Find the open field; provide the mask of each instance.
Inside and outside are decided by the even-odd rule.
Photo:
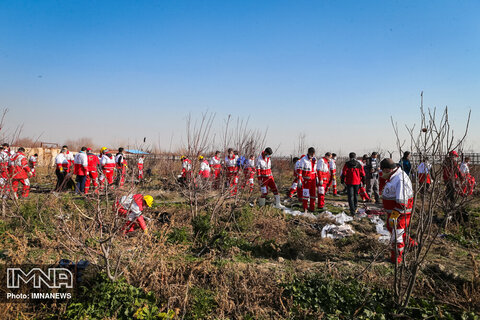
[[[44,168],[39,168],[39,173],[32,183],[33,189],[29,198],[17,201],[6,201],[0,226],[1,259],[4,264],[23,263],[56,264],[61,258],[76,261],[86,259],[91,263],[73,301],[69,303],[26,304],[6,303],[0,312],[1,319],[171,319],[318,319],[389,319],[394,317],[410,319],[427,318],[477,319],[480,311],[480,282],[478,266],[480,262],[480,202],[477,197],[468,206],[469,220],[462,224],[450,223],[446,230],[441,230],[420,270],[409,307],[402,310],[393,304],[392,289],[393,265],[387,261],[389,246],[379,241],[374,225],[366,218],[351,221],[355,235],[336,240],[320,238],[321,228],[332,220],[321,218],[294,217],[268,205],[260,209],[255,203],[259,193],[257,185],[251,195],[241,190],[236,198],[220,200],[211,191],[199,193],[197,205],[190,205],[188,196],[175,181],[173,172],[180,171],[179,162],[152,166],[152,176],[142,184],[126,186],[107,195],[83,197],[69,193],[51,193],[55,176]],[[151,194],[155,200],[154,207],[145,213],[149,234],[138,232],[126,236],[117,233],[105,243],[108,226],[99,226],[95,221],[99,211],[103,211],[105,222],[115,223],[114,212],[108,212],[114,199],[128,192]],[[278,163],[273,172],[284,199],[292,178],[288,163]],[[345,210],[346,196],[334,197],[328,194],[326,209],[335,214]],[[110,267],[115,281],[109,280],[106,271]],[[108,244],[108,258],[105,257],[104,243]],[[288,207],[299,208],[295,202]]]

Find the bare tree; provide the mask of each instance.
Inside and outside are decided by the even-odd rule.
[[[298,139],[297,144],[294,148],[294,155],[297,156],[298,156],[304,153],[307,148],[306,139],[306,134],[302,132],[298,135]]]
[[[422,91],[420,110],[420,129],[414,125],[406,128],[408,135],[408,139],[401,139],[398,126],[392,119],[393,128],[396,136],[398,150],[401,155],[409,140],[411,151],[431,158],[431,175],[435,177],[429,189],[421,189],[422,185],[417,181],[414,185],[414,200],[411,223],[405,231],[407,239],[414,234],[417,245],[406,245],[403,254],[403,259],[401,263],[395,263],[395,269],[393,285],[395,301],[400,307],[407,308],[418,274],[426,260],[429,252],[439,233],[448,221],[451,214],[465,203],[465,199],[456,198],[453,202],[446,202],[444,195],[444,185],[440,183],[443,172],[445,168],[443,161],[444,157],[451,151],[461,147],[467,135],[470,118],[470,112],[466,121],[464,134],[460,139],[456,139],[453,130],[450,126],[448,108],[444,109],[442,113],[438,114],[436,109],[429,109],[425,111],[423,105],[423,93]],[[446,215],[442,225],[436,225],[434,218],[439,210]],[[395,229],[393,242],[396,243],[396,231]],[[414,177],[418,174],[414,168],[413,173]]]

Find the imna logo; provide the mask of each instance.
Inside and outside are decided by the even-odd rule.
[[[20,288],[21,285],[31,284],[35,288],[40,288],[44,286],[47,288],[64,288],[69,289],[73,288],[73,275],[71,271],[65,268],[48,268],[47,272],[45,272],[39,268],[31,268],[28,272],[24,272],[21,268],[7,268],[7,288],[12,289]]]

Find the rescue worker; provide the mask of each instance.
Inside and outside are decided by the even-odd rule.
[[[410,178],[400,167],[398,167],[392,159],[386,158],[381,161],[380,166],[382,170],[382,176],[385,181],[385,185],[382,194],[383,206],[387,214],[387,228],[391,235],[391,240],[392,246],[390,259],[392,263],[401,263],[403,258],[403,253],[406,241],[411,246],[417,245],[415,241],[409,237],[407,233],[410,221],[413,205],[413,199],[414,195]]]
[[[103,156],[104,155],[106,150],[109,150],[105,147],[102,147],[100,150],[100,152],[98,156],[99,161],[101,162],[101,160]]]
[[[271,148],[267,147],[258,157],[256,162],[256,166],[257,176],[260,187],[261,193],[261,197],[259,200],[259,205],[264,206],[266,201],[266,197],[268,193],[269,189],[273,192],[275,200],[275,207],[279,208],[283,207],[280,203],[280,198],[277,187],[275,183],[271,168],[271,156],[273,152]]]
[[[80,151],[75,155],[74,162],[74,173],[76,176],[76,189],[75,193],[85,193],[85,187],[87,178],[89,174],[88,167],[88,158],[86,153],[87,147],[82,147]]]
[[[36,167],[35,169],[37,162],[38,158],[38,154],[35,153],[34,155],[30,156],[28,163],[31,170],[32,176],[35,177],[36,177]]]
[[[114,181],[115,159],[108,149],[104,148],[102,158],[100,163],[102,170],[102,174],[100,178],[100,189],[102,190],[104,186],[105,182],[107,187],[112,185]]]
[[[116,171],[116,184],[118,187],[122,187],[124,185],[127,166],[127,162],[124,155],[124,149],[125,148],[122,147],[118,148],[118,152],[115,157]]]
[[[88,194],[90,189],[90,185],[94,184],[93,185],[94,193],[98,193],[98,168],[100,163],[98,157],[93,153],[91,148],[87,148],[88,175],[86,179],[85,188],[85,194]]]
[[[475,180],[474,176],[470,174],[469,161],[470,163],[470,157],[465,157],[464,161],[461,163],[460,168],[460,172],[462,175],[463,181],[461,189],[461,195],[465,196],[474,194],[473,193],[473,192],[475,185]]]
[[[369,197],[374,198],[370,201],[378,203],[380,199],[379,188],[379,168],[380,170],[379,161],[379,156],[377,152],[372,152],[371,157],[367,158],[365,167],[366,181],[366,190]]]
[[[304,157],[306,155],[302,155],[300,158],[296,157],[295,156],[292,160],[293,165],[294,163],[294,171],[293,169],[294,178],[293,182],[289,190],[288,197],[290,199],[292,199],[294,194],[297,193],[297,197],[300,202],[302,201],[302,186],[303,185],[299,184],[298,177],[298,172],[300,161],[300,159]]]
[[[9,162],[11,156],[8,143],[3,143],[1,147],[0,156],[0,189],[3,195],[4,194],[8,191],[7,187],[9,182],[8,168]]]
[[[74,157],[73,153],[70,152],[67,145],[65,145],[61,148],[63,149],[67,150],[66,151],[65,155],[70,167],[69,173],[73,170],[74,164]]]
[[[66,155],[67,149],[63,148],[62,148],[55,158],[55,173],[57,177],[57,181],[55,189],[56,193],[57,192],[63,191],[64,188],[66,183],[66,177],[67,175],[70,171],[70,165]]]
[[[367,202],[371,200],[369,196],[366,191],[365,187],[365,183],[366,182],[362,181],[359,188],[358,193],[359,194],[361,198],[363,203]],[[365,155],[363,155],[361,162],[359,159],[358,161],[362,166],[364,169],[364,173],[365,171],[365,164],[368,157],[365,153]]]
[[[21,146],[16,153],[10,158],[8,167],[9,175],[12,180],[12,187],[13,195],[17,200],[18,196],[17,192],[19,183],[23,184],[22,191],[22,197],[26,198],[29,194],[30,187],[30,183],[28,178],[32,175],[27,159],[25,155],[25,149]]]
[[[326,190],[326,194],[331,185],[332,187],[332,191],[334,196],[338,196],[337,189],[336,170],[336,156],[338,156],[334,153],[332,153],[329,162],[330,178],[327,185]]]
[[[420,192],[423,192],[429,189],[431,182],[431,165],[428,161],[428,157],[424,157],[422,162],[418,165],[417,169],[418,177],[419,188]]]
[[[143,176],[144,162],[145,156],[143,155],[141,155],[138,160],[137,162],[138,172],[138,179],[139,181],[143,180]]]
[[[182,169],[181,178],[185,181],[190,179],[192,174],[191,175],[192,169],[192,165],[191,160],[186,157],[187,156],[183,156],[181,157],[182,165]]]
[[[238,177],[238,168],[237,164],[238,156],[236,156],[233,149],[231,148],[230,147],[227,151],[227,155],[225,158],[225,167],[227,182],[229,185],[231,195],[236,195],[237,191]]]
[[[313,213],[315,210],[315,204],[317,199],[316,194],[317,190],[316,185],[318,179],[317,174],[317,160],[315,157],[315,150],[312,146],[307,150],[307,155],[303,156],[299,161],[297,172],[298,180],[298,185],[302,187],[302,198],[303,208],[306,213],[309,209]]]
[[[102,169],[102,165],[101,164],[104,153],[107,149],[106,147],[102,147],[98,156],[97,155],[99,162],[98,168],[98,172],[99,178],[98,176],[99,189],[102,190],[103,188],[103,182],[105,181],[105,177]]]
[[[201,154],[198,158],[198,159],[200,163],[199,176],[204,179],[206,180],[210,178],[210,172],[211,170],[208,162]]]
[[[349,207],[351,216],[357,212],[357,208],[358,202],[357,198],[359,191],[360,186],[362,182],[365,178],[364,168],[356,158],[356,154],[352,151],[349,155],[349,161],[346,162],[342,169],[341,180],[342,184],[345,183],[347,188],[347,194]]]
[[[119,215],[127,218],[128,220],[124,226],[123,225],[122,232],[125,234],[132,232],[138,227],[140,227],[146,235],[148,232],[145,221],[142,214],[146,207],[151,207],[153,203],[153,197],[149,195],[135,194],[136,195],[129,194],[131,195],[124,196],[119,199],[116,204],[116,209]]]
[[[452,150],[445,159],[443,163],[443,177],[446,189],[445,192],[445,200],[451,204],[455,204],[455,199],[456,189],[462,176],[457,162],[458,154],[455,150]]]
[[[318,161],[317,166],[318,191],[318,207],[321,211],[324,207],[325,203],[325,198],[326,188],[328,183],[330,179],[330,173],[329,162],[331,158],[331,153],[327,152],[324,157],[323,157]]]
[[[210,166],[212,173],[212,178],[214,179],[214,183],[213,184],[214,188],[218,188],[220,180],[221,175],[221,171],[222,165],[220,157],[221,152],[220,151],[216,151],[214,156],[210,159]]]
[[[250,192],[252,192],[254,187],[254,179],[256,170],[255,167],[255,159],[254,155],[250,155],[250,157],[244,161],[243,166],[243,170],[244,174],[245,182],[242,188],[248,185],[250,188]]]

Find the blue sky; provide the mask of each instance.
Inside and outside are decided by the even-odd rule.
[[[184,138],[186,113],[197,115],[206,110],[216,113],[217,128],[228,114],[250,119],[251,128],[268,129],[267,142],[286,155],[291,153],[300,133],[305,133],[307,142],[322,150],[365,152],[377,148],[394,150],[394,137],[390,122],[391,115],[401,124],[412,124],[417,120],[420,93],[423,89],[426,107],[449,107],[454,126],[460,129],[469,109],[473,111],[469,146],[480,151],[478,120],[480,97],[480,2],[476,1],[112,1],[5,1],[0,2],[0,108],[9,108],[7,128],[23,124],[23,134],[44,141],[60,142],[85,136],[94,138],[99,145],[131,144],[144,138],[165,148],[180,146]]]

